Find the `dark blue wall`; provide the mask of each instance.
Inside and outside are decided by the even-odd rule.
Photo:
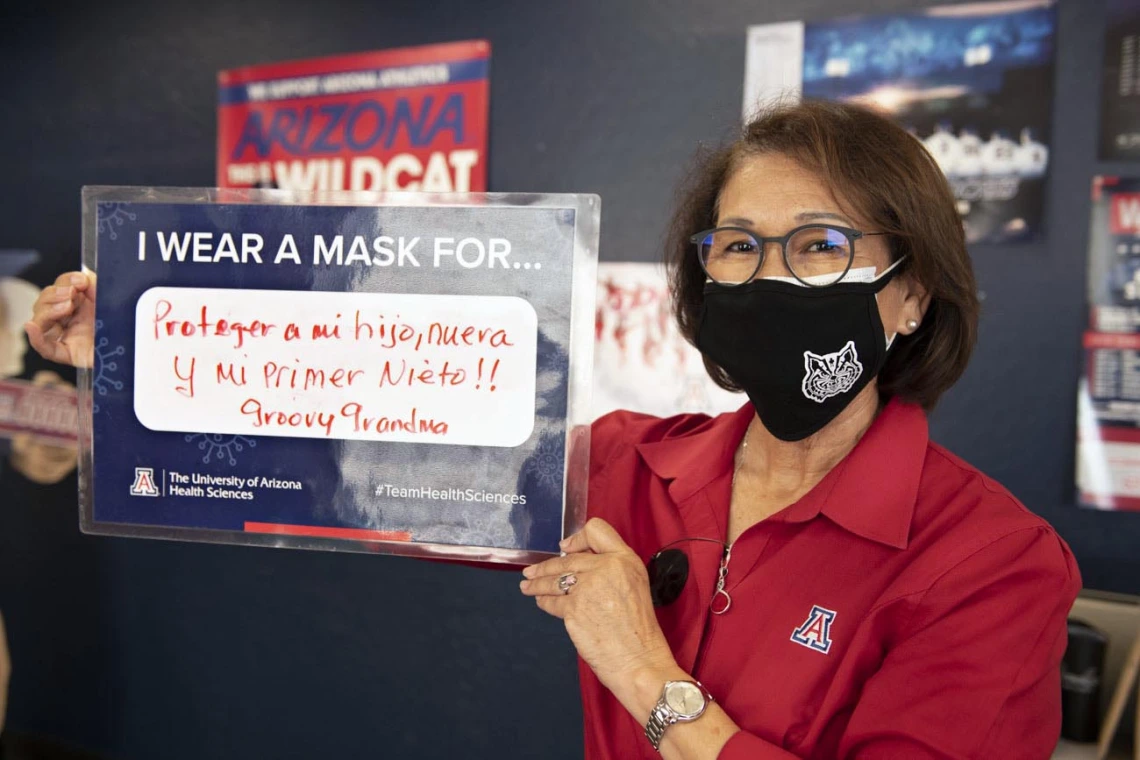
[[[93,538],[78,534],[73,480],[51,489],[33,489],[8,474],[0,486],[0,606],[8,619],[15,666],[10,723],[14,729],[49,732],[122,758],[383,757],[579,757],[581,743],[574,656],[560,626],[518,595],[515,575],[394,558]],[[36,247],[46,259],[31,275],[43,282],[78,263],[81,184],[211,185],[214,177],[215,71],[239,65],[482,36],[493,42],[490,184],[494,190],[594,192],[603,196],[602,255],[610,261],[656,258],[674,184],[696,143],[720,138],[735,125],[740,110],[746,24],[914,8],[917,0],[534,1],[209,2],[189,3],[88,3],[63,12],[0,10],[0,224],[0,247]],[[1057,527],[1074,548],[1089,586],[1140,593],[1140,515],[1080,511],[1074,503],[1075,398],[1080,359],[1090,178],[1097,172],[1129,170],[1095,163],[1103,0],[1062,0],[1047,241],[1014,248],[978,247],[973,253],[985,299],[981,343],[970,370],[932,419],[936,438],[999,480]]]

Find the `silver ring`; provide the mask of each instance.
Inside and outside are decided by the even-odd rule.
[[[558,587],[564,596],[570,593],[571,588],[579,581],[574,573],[565,573],[558,578]]]

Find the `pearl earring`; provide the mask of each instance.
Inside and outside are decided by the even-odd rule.
[[[906,322],[906,326],[909,330],[914,331],[918,328],[919,324],[918,320],[911,319]]]

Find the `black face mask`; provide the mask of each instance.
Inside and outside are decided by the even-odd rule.
[[[783,281],[759,279],[743,285],[727,286],[711,282],[706,285],[696,344],[699,350],[722,369],[746,392],[767,430],[782,441],[797,441],[814,434],[836,418],[881,369],[886,359],[888,345],[876,298],[897,272],[897,264],[871,282],[840,283],[821,289]]]

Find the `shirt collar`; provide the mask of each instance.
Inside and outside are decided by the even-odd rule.
[[[925,413],[917,406],[892,399],[880,413],[851,452],[832,469],[807,495],[770,519],[791,522],[807,521],[821,514],[847,530],[862,537],[900,549],[906,548],[928,442],[928,428]],[[755,412],[750,402],[734,413],[725,414],[694,427],[687,425],[667,432],[661,440],[637,444],[637,450],[650,469],[663,480],[670,480],[669,495],[678,504],[733,468],[735,452]]]

